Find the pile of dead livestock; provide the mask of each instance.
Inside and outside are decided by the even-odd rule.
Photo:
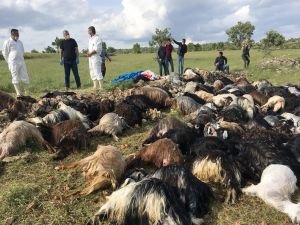
[[[104,220],[113,224],[132,225],[184,225],[201,224],[211,209],[214,199],[214,192],[211,185],[217,184],[224,192],[224,203],[234,204],[242,194],[256,195],[267,204],[288,215],[293,223],[300,223],[300,204],[293,203],[290,199],[300,182],[300,86],[274,86],[266,80],[251,83],[244,77],[229,79],[225,74],[195,69],[186,69],[183,81],[171,75],[161,80],[145,82],[132,89],[115,91],[111,93],[103,94],[77,95],[71,92],[57,92],[49,93],[39,99],[24,97],[16,99],[4,92],[0,92],[1,127],[0,142],[0,160],[5,160],[18,155],[20,150],[31,140],[49,151],[53,160],[61,160],[76,151],[88,148],[91,139],[103,135],[110,136],[112,145],[104,146],[100,142],[94,154],[73,163],[57,162],[57,170],[74,168],[82,171],[88,185],[79,194],[87,195],[97,190],[114,189],[108,200],[90,220],[88,224],[99,224]],[[141,125],[153,119],[153,126],[147,138],[139,145],[141,150],[129,155],[124,155],[114,144],[129,130]],[[162,112],[170,111],[179,117],[162,116]],[[146,166],[155,168],[154,172],[145,171]]]

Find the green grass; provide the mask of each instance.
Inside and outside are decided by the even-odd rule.
[[[0,224],[4,224],[9,219],[13,218],[17,221],[13,224],[32,225],[51,224],[55,225],[82,224],[103,204],[104,198],[111,190],[94,193],[88,196],[81,196],[65,197],[70,192],[84,187],[85,182],[80,172],[68,171],[57,171],[53,169],[60,163],[52,161],[50,156],[45,150],[36,150],[31,153],[30,157],[9,163],[0,163]],[[226,205],[222,203],[223,195],[218,194],[212,212],[206,219],[206,225],[292,225],[288,217],[265,204],[257,198],[244,196],[234,205]],[[43,92],[63,89],[63,67],[58,64],[58,55],[46,55],[32,54],[26,62],[31,80],[31,91],[34,96],[40,96]],[[109,89],[114,86],[109,81],[126,72],[148,69],[157,72],[158,67],[153,54],[145,54],[137,55],[129,54],[114,56],[112,62],[107,64],[107,74],[105,88]],[[63,161],[72,161],[80,159],[94,152],[98,144],[111,144],[120,147],[127,143],[127,148],[121,149],[124,155],[130,154],[140,148],[142,140],[146,137],[154,123],[147,123],[142,127],[129,130],[122,137],[118,144],[108,137],[95,137],[90,148],[86,151],[73,154]],[[278,73],[276,69],[260,70],[256,66],[263,58],[262,52],[252,50],[251,55],[251,66],[248,72],[249,78],[253,80],[265,78],[276,84],[295,83],[300,83],[300,71],[292,68],[285,68]],[[202,69],[213,70],[213,62],[218,52],[194,52],[186,54],[186,67],[198,67]],[[5,62],[0,60],[0,89],[13,93],[13,88],[10,82],[10,75]],[[91,92],[91,83],[88,70],[87,58],[82,57],[79,67],[82,82],[83,92]],[[225,56],[228,57],[231,71],[242,71],[242,62],[239,51],[225,51]],[[297,58],[299,54],[299,50],[284,50],[272,52],[274,56]],[[295,200],[300,201],[299,193],[295,196]],[[72,84],[75,87],[74,80]]]
[[[35,95],[52,90],[59,90],[64,88],[64,77],[63,66],[59,66],[59,58],[57,54],[30,54],[26,60],[26,63],[31,82],[30,88],[32,93]],[[158,73],[158,67],[157,62],[154,60],[155,54],[125,54],[112,57],[112,63],[107,62],[107,74],[104,86],[107,90],[113,86],[111,82],[112,79],[124,73],[149,69],[157,73]],[[286,68],[279,73],[275,70],[262,70],[257,68],[256,66],[263,58],[263,52],[256,50],[251,50],[251,64],[248,73],[250,80],[267,79],[275,84],[296,83],[300,83],[300,71],[290,68]],[[190,52],[186,55],[185,62],[185,67],[196,67],[209,70],[214,70],[213,62],[218,53],[219,52],[214,51],[202,52]],[[11,77],[6,62],[2,60],[0,62],[0,79],[1,77],[0,89],[6,91],[13,93],[14,92],[13,87],[11,84]],[[242,71],[243,65],[240,51],[225,51],[224,53],[229,61],[231,71]],[[81,57],[79,68],[79,72],[81,77],[83,89],[89,89],[92,85],[89,75],[88,64],[88,59],[85,57]],[[294,58],[299,57],[300,50],[280,50],[272,52],[272,56],[283,57],[289,57]],[[175,66],[175,72],[177,69],[176,56],[174,52],[173,55]],[[75,87],[74,80],[71,74],[72,86]]]

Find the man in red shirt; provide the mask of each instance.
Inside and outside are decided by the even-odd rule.
[[[174,72],[174,66],[172,56],[173,47],[171,43],[171,41],[168,37],[166,40],[166,62],[165,60],[166,66],[166,70],[167,74],[170,74],[169,69],[169,62],[171,66],[171,72]]]

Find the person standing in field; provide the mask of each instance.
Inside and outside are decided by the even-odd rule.
[[[250,47],[247,43],[243,43],[242,48],[242,58],[244,62],[244,69],[248,69],[250,62]]]
[[[106,43],[104,42],[102,42],[102,47],[100,55],[101,57],[102,62],[101,63],[101,72],[103,76],[103,78],[105,77],[106,73],[106,67],[105,63],[107,58],[111,63],[111,58],[109,56],[107,52]]]
[[[61,59],[60,64],[65,66],[64,67],[65,79],[65,86],[67,91],[70,87],[70,74],[71,68],[76,82],[77,88],[81,88],[81,83],[77,65],[79,64],[79,52],[77,43],[74,39],[70,38],[70,34],[66,29],[63,33],[64,39],[61,43],[60,48],[60,53]]]
[[[101,70],[101,65],[102,61],[101,56],[100,57],[102,46],[101,48],[102,43],[99,37],[96,33],[95,27],[91,25],[88,29],[88,34],[90,35],[89,42],[87,57],[89,57],[89,67],[91,79],[93,80],[93,85],[94,89],[102,89],[102,85],[101,80],[102,82],[103,76]]]
[[[170,74],[169,68],[169,64],[170,64],[171,70],[171,72],[174,72],[174,66],[172,57],[173,45],[172,46],[170,38],[167,38],[166,41],[166,66],[167,74]]]
[[[177,55],[178,63],[178,70],[179,76],[182,76],[183,75],[184,65],[184,56],[187,52],[187,45],[184,43],[186,43],[186,39],[182,39],[182,42],[178,42],[174,39],[173,38],[174,43],[178,45]]]
[[[17,96],[21,96],[22,94],[20,90],[20,86],[19,85],[21,81],[24,83],[24,95],[28,95],[29,76],[28,75],[26,66],[24,58],[24,48],[23,44],[19,39],[19,31],[16,29],[11,29],[11,37],[7,40],[4,42],[3,49],[3,56],[5,60],[8,64],[8,67],[11,73],[12,77],[12,83],[15,89]]]
[[[163,74],[162,70],[164,70],[164,75],[168,75],[167,74],[166,63],[166,46],[165,42],[162,42],[159,47],[157,51],[157,60],[158,60],[160,76],[162,76]]]

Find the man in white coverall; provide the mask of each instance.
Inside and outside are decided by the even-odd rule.
[[[101,65],[102,61],[100,55],[102,47],[102,43],[99,37],[96,33],[95,27],[92,26],[88,28],[88,32],[90,36],[89,42],[89,46],[87,55],[89,58],[89,66],[91,79],[93,80],[94,85],[94,89],[100,88],[101,90],[102,86],[101,82],[103,78],[103,76],[101,70]]]
[[[12,76],[12,82],[14,86],[17,96],[19,96],[23,93],[21,93],[19,85],[19,84],[21,80],[24,84],[24,94],[27,95],[29,82],[29,79],[24,59],[24,48],[22,43],[19,39],[19,33],[17,29],[12,29],[11,32],[11,38],[4,42],[3,49],[3,54],[4,58],[8,64],[8,66]]]

